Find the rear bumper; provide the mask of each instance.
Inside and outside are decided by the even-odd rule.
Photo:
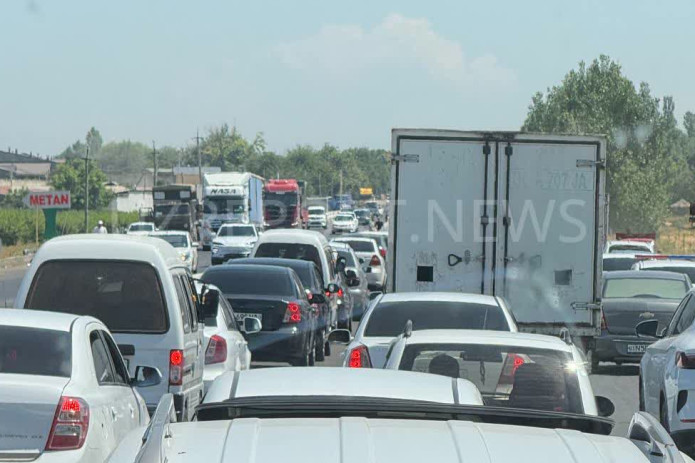
[[[616,361],[628,363],[639,363],[643,355],[643,351],[634,351],[632,346],[640,346],[637,348],[645,348],[654,341],[648,341],[635,335],[614,335],[608,334],[604,331],[600,337],[596,339],[596,347],[595,354],[600,361]]]
[[[252,354],[253,361],[288,361],[300,357],[303,353],[307,338],[311,334],[310,329],[308,324],[304,325],[289,327],[283,327],[274,331],[262,331],[248,337],[248,346]]]

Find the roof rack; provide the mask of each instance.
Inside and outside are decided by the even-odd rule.
[[[173,396],[171,393],[166,393],[160,400],[148,426],[142,438],[142,445],[133,463],[162,463],[166,461],[163,449],[164,437],[171,437],[171,433],[169,429],[169,423],[176,423],[176,415]]]

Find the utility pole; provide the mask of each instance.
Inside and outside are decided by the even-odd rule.
[[[342,201],[343,191],[343,172],[341,168],[340,172],[339,177],[340,184],[339,182],[339,194],[341,198],[341,202]]]
[[[319,192],[318,196],[321,197],[322,197],[321,186],[321,174],[319,171],[318,176],[318,188]]]
[[[199,132],[197,128],[196,137],[192,138],[196,141],[196,146],[198,162],[199,180],[199,184],[201,185],[203,184],[202,165],[202,161],[200,149],[200,143],[201,137],[199,136]]]
[[[90,148],[88,143],[86,148],[85,167],[85,196],[84,201],[85,199],[84,220],[84,227],[85,233],[89,233],[88,225],[89,207],[89,182],[88,178],[89,174],[89,154]]]
[[[157,187],[158,172],[157,151],[156,153],[155,141],[152,142],[153,150],[152,152],[153,156],[154,171],[153,174],[153,187]]]

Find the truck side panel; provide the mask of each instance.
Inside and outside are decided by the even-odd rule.
[[[249,216],[250,222],[258,226],[262,226],[264,221],[263,202],[263,178],[252,176],[249,181],[249,201],[250,207]]]

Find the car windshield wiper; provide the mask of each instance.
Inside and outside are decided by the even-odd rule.
[[[609,418],[572,413],[490,406],[460,405],[401,399],[392,399],[365,397],[339,396],[271,396],[269,397],[250,397],[229,399],[223,402],[204,404],[197,407],[197,421],[208,421],[247,418],[330,418],[354,416],[369,418],[395,419],[438,420],[455,420],[549,428],[564,428],[595,434],[610,435],[615,422]]]

